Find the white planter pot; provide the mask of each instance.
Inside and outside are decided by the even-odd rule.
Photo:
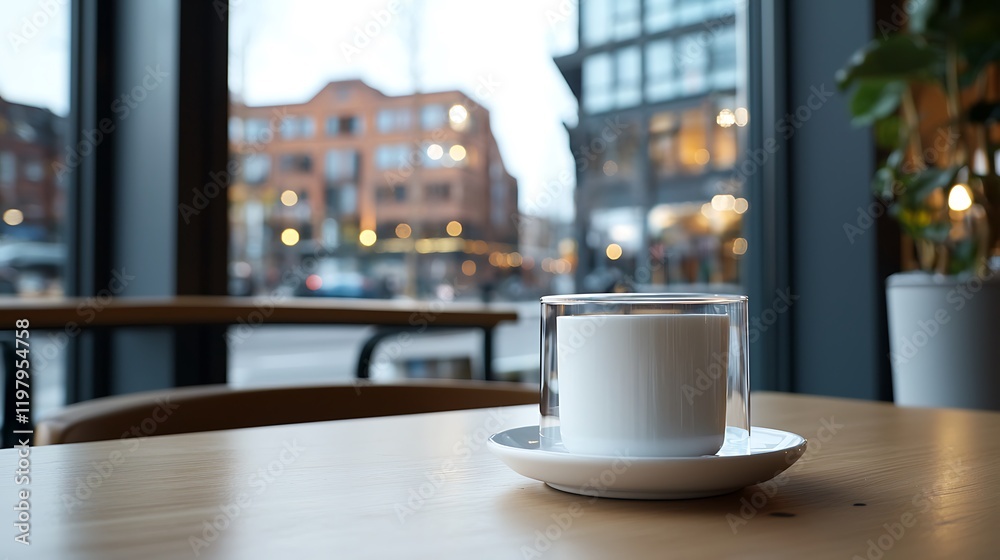
[[[919,272],[893,274],[887,280],[887,301],[894,398],[896,404],[906,406],[951,407],[1000,410],[1000,273],[993,272],[991,277],[962,279],[951,276],[934,276]]]

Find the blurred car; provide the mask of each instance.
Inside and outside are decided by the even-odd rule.
[[[374,298],[389,297],[384,294],[377,283],[359,273],[353,272],[339,272],[341,273],[323,275],[314,273],[306,277],[295,289],[294,295],[300,297],[327,297],[350,298]]]
[[[0,293],[9,294],[61,294],[61,286],[66,257],[66,248],[60,244],[40,242],[13,242],[0,246]]]

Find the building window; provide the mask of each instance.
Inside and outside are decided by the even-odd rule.
[[[379,132],[384,133],[411,129],[411,113],[409,109],[405,108],[399,108],[397,109],[383,109],[378,112],[376,118],[376,127]]]
[[[722,128],[713,122],[715,113],[709,115],[708,107],[695,107],[679,113],[671,111],[657,113],[651,118],[649,128],[649,146],[650,158],[655,176],[661,178],[673,176],[679,174],[699,174],[709,169],[725,170],[733,166],[737,158],[737,148],[736,127]],[[724,105],[731,109],[732,97],[720,102],[720,109]]]
[[[657,101],[671,99],[676,96],[675,89],[675,79],[673,55],[673,44],[672,40],[667,39],[650,42],[646,49],[646,96],[649,101]]]
[[[11,186],[16,183],[17,175],[17,160],[15,155],[11,152],[0,152],[0,185]]]
[[[390,144],[377,147],[375,153],[375,164],[376,168],[382,170],[402,167],[407,165],[408,153],[408,146],[405,144]]]
[[[339,216],[347,214],[354,214],[357,210],[357,188],[355,184],[350,183],[327,187],[326,195],[327,214],[331,216]]]
[[[312,171],[312,158],[307,154],[287,154],[280,156],[279,167],[282,172],[286,172],[307,173]]]
[[[639,142],[638,127],[636,123],[626,121],[621,124],[614,141],[607,142],[606,148],[588,158],[588,164],[584,171],[589,175],[599,178],[608,178],[619,181],[627,181],[633,179],[637,171],[639,148]],[[589,131],[589,136],[595,141],[606,133],[603,121]]]
[[[720,30],[714,37],[712,47],[712,81],[714,88],[718,90],[731,89],[736,87],[737,67],[737,51],[735,27],[730,26]]]
[[[328,117],[325,122],[325,132],[327,136],[350,135],[357,135],[363,132],[362,120],[358,116],[335,116],[333,117]]]
[[[699,34],[690,34],[680,38],[676,47],[675,60],[680,95],[695,95],[703,93],[708,89],[709,83],[708,79],[709,75],[708,69],[709,55],[708,46],[701,41]]]
[[[658,177],[669,177],[677,174],[679,170],[679,164],[677,160],[677,136],[679,128],[679,120],[674,112],[667,111],[658,113],[652,116],[649,122],[649,153],[654,175]]]
[[[36,159],[32,159],[26,163],[24,171],[25,178],[29,181],[34,182],[41,182],[44,178],[44,169],[42,163]]]
[[[283,139],[312,138],[315,134],[315,122],[311,117],[286,117],[281,120],[280,127],[280,133]]]
[[[585,110],[590,113],[595,113],[634,106],[641,101],[641,55],[638,47],[634,46],[621,49],[613,53],[601,53],[589,56],[583,63],[583,102]]]
[[[433,183],[426,186],[426,199],[429,201],[447,201],[450,197],[450,184],[446,183]]]
[[[703,108],[693,108],[684,111],[681,116],[680,129],[677,136],[679,152],[679,159],[682,171],[693,174],[701,173],[710,160],[710,154],[708,150],[707,133],[708,122],[706,112]]]
[[[405,185],[395,185],[393,188],[393,197],[396,202],[404,202],[407,197],[407,190]]]
[[[725,23],[732,23],[735,17],[733,0],[645,0],[645,28],[648,33],[653,33],[692,24],[704,22],[711,19],[717,19]]]
[[[346,180],[353,181],[357,181],[358,161],[358,155],[356,151],[344,149],[327,150],[325,162],[325,176],[328,181],[341,181]]]
[[[443,104],[432,104],[424,106],[421,110],[421,127],[425,130],[433,130],[443,128],[448,120],[447,110]]]
[[[735,87],[736,63],[735,29],[731,26],[716,31],[709,42],[705,40],[706,32],[692,33],[676,39],[666,39],[650,42],[646,48],[645,70],[646,74],[646,96],[648,101],[657,102],[687,96],[700,95],[711,89],[730,89]],[[710,70],[710,51],[713,65]]]
[[[247,184],[255,185],[264,183],[267,179],[270,172],[271,161],[269,156],[264,154],[250,154],[245,157],[244,162],[244,179]]]
[[[269,142],[273,136],[273,132],[269,130],[268,121],[264,119],[256,118],[251,118],[245,120],[245,141],[250,143],[263,142]]]
[[[244,141],[245,139],[243,127],[243,121],[238,117],[230,117],[228,124],[228,130],[229,138],[233,141]]]
[[[640,31],[640,8],[639,0],[588,0],[581,3],[583,43],[587,46],[593,46],[602,44],[612,41],[618,41],[637,37]]]

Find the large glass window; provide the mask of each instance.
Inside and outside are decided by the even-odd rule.
[[[4,22],[3,46],[0,50],[0,296],[59,297],[66,293],[67,225],[71,168],[93,152],[93,141],[75,144],[68,128],[70,97],[70,2],[0,2],[0,21]],[[65,371],[64,341],[43,332],[32,332],[31,344],[32,388],[32,412],[35,416],[44,415],[63,403]],[[12,381],[4,389],[14,388]],[[12,364],[2,364],[8,371]]]
[[[738,110],[735,0],[584,0],[559,4],[491,1],[463,4],[463,11],[442,0],[402,3],[388,26],[372,16],[386,7],[375,0],[341,3],[301,0],[314,17],[296,17],[283,0],[245,0],[231,4],[231,89],[240,101],[233,113],[243,119],[242,136],[273,168],[256,173],[244,196],[230,200],[234,234],[233,259],[246,263],[258,293],[323,295],[321,290],[290,289],[282,278],[322,249],[313,286],[364,279],[380,297],[455,300],[503,299],[523,303],[524,322],[511,337],[500,333],[498,355],[516,363],[515,338],[522,343],[535,339],[535,298],[546,293],[613,288],[616,282],[657,290],[692,281],[739,281],[732,239],[741,229],[739,215],[720,200],[718,216],[700,212],[719,194],[741,198],[740,188],[722,192],[740,152],[738,126],[723,127],[716,122],[723,109]],[[310,115],[321,132],[300,145],[284,141],[284,129],[301,130],[273,119]],[[308,202],[308,213],[279,214],[286,189]],[[281,241],[281,231],[294,226],[301,235],[290,245]],[[356,38],[356,29],[374,28],[381,25],[378,36]],[[257,371],[252,360],[236,357],[244,371]],[[243,239],[262,239],[259,256]],[[290,155],[318,158],[308,165]]]
[[[249,184],[256,185],[264,183],[269,177],[271,161],[269,156],[264,154],[250,154],[245,157],[243,169],[245,181]]]
[[[421,127],[425,130],[434,130],[444,127],[448,121],[448,109],[442,104],[431,104],[424,106],[421,110]]]
[[[334,116],[326,118],[325,131],[326,136],[351,135],[356,135],[363,133],[363,122],[359,116]]]
[[[327,181],[342,181],[346,180],[353,181],[357,180],[357,152],[353,150],[343,149],[332,149],[327,151],[325,165],[326,163],[325,174]]]
[[[312,171],[313,163],[312,158],[309,154],[296,153],[292,154],[284,154],[279,157],[279,170],[285,173],[308,173]]]
[[[412,111],[407,108],[393,108],[391,109],[382,109],[377,113],[376,122],[376,127],[379,132],[385,133],[408,130],[411,126]]]
[[[378,170],[386,170],[396,168],[402,168],[408,165],[408,159],[410,147],[404,144],[379,145],[375,150],[375,165]]]
[[[583,41],[585,45],[590,46],[633,38],[638,35],[641,27],[640,22],[640,0],[584,0],[581,4],[583,15]]]
[[[584,107],[588,112],[595,113],[634,106],[641,101],[641,54],[638,47],[627,47],[611,53],[602,53],[591,55],[584,61],[583,72],[584,89],[583,96]]]
[[[315,133],[315,122],[313,118],[305,116],[299,116],[295,117],[286,117],[281,120],[280,127],[280,131],[282,138],[288,139],[311,138]]]

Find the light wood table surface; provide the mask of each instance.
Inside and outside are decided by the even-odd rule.
[[[588,498],[559,492],[511,471],[487,451],[484,442],[491,431],[538,422],[535,406],[294,425],[31,449],[31,547],[14,544],[11,526],[16,450],[0,450],[0,493],[5,527],[0,558],[138,560],[166,558],[289,559],[423,558],[446,559],[519,558],[573,559],[622,558],[904,558],[1000,558],[1000,413],[898,408],[880,403],[762,393],[752,395],[753,424],[795,431],[809,439],[809,448],[779,487],[754,486],[722,497],[681,501],[646,502]],[[555,524],[570,511],[578,513],[564,529]],[[222,528],[205,530],[213,520]]]

